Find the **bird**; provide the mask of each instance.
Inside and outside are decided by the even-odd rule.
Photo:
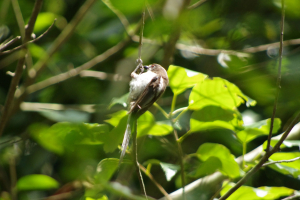
[[[122,163],[123,158],[125,155],[126,150],[129,143],[133,124],[136,120],[152,106],[154,102],[156,102],[164,93],[169,82],[168,76],[166,71],[161,65],[153,63],[147,66],[143,66],[141,70],[142,73],[138,74],[137,75],[136,70],[131,73],[132,80],[130,82],[130,88],[128,100],[129,104],[128,113],[128,118],[121,149],[121,153],[119,163]]]

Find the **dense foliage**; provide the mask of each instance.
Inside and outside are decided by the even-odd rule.
[[[144,64],[161,63],[167,70],[170,82],[165,94],[155,105],[138,119],[137,136],[138,140],[138,158],[148,198],[183,199],[211,199],[221,197],[260,162],[264,155],[271,126],[273,137],[270,145],[274,148],[280,137],[274,137],[285,131],[292,122],[300,108],[299,50],[300,18],[298,0],[285,0],[284,41],[280,88],[278,89],[278,64],[280,60],[279,45],[282,16],[281,1],[240,1],[208,0],[197,1],[171,0],[161,1],[117,0],[87,1],[39,0],[34,1],[0,0],[0,102],[1,106],[0,137],[0,200],[55,199],[82,199],[86,200],[125,199],[145,199],[135,167],[132,162],[132,143],[128,149],[123,163],[118,167],[120,148],[127,121],[127,102],[130,74],[135,67],[138,56],[142,13],[145,7],[144,42],[142,48],[142,57]],[[299,194],[300,156],[300,130],[297,124],[286,140],[280,146],[281,150],[271,155],[267,162],[296,159],[292,162],[281,162],[261,167],[235,192],[227,199],[278,199]],[[7,42],[14,38],[15,42],[6,47]],[[274,105],[277,106],[276,115],[272,116]],[[277,90],[280,96],[276,102]]]

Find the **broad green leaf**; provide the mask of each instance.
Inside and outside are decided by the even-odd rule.
[[[172,132],[173,129],[171,125],[165,124],[161,122],[155,122],[154,116],[150,113],[152,112],[147,111],[138,119],[137,136],[138,137],[145,136],[143,135],[148,135],[163,136],[168,134]]]
[[[199,110],[194,111],[191,117],[190,122],[190,131],[193,132],[201,131],[203,130],[215,128],[223,128],[232,130],[239,129],[240,129],[243,123],[242,120],[240,113],[238,111],[226,109],[221,107],[215,106],[207,106]]]
[[[93,145],[102,144],[105,140],[105,134],[109,132],[108,125],[100,124],[77,123],[63,122],[59,122],[48,128],[44,125],[34,124],[29,127],[29,131],[33,138],[42,146],[48,150],[58,154],[62,154],[67,149],[74,149],[75,145],[86,144]]]
[[[297,160],[292,162],[286,163],[279,163],[271,165],[268,166],[278,171],[280,172],[280,173],[293,175],[295,178],[299,176],[300,174],[300,160]],[[300,157],[300,152],[292,152],[286,153],[280,152],[282,153],[276,153],[272,155],[269,159],[270,161],[274,161],[289,160],[299,157]]]
[[[294,190],[289,188],[283,187],[263,187],[255,188],[247,186],[242,186],[234,192],[231,196],[226,199],[231,200],[272,200],[277,199],[284,196],[288,196],[292,194]],[[223,189],[221,191],[221,196],[223,195],[231,188],[236,184],[232,183],[228,183],[230,184],[225,184]]]
[[[201,73],[186,69],[182,67],[171,65],[170,65],[168,69],[169,85],[175,95],[178,95],[183,92],[187,89],[192,87],[198,83],[204,80],[205,76],[206,78],[208,76]]]
[[[123,110],[121,110],[119,111],[114,113],[110,115],[110,119],[105,120],[105,122],[109,123],[110,124],[115,127],[119,124],[120,120],[127,115],[127,111]]]
[[[119,159],[113,158],[107,158],[100,161],[97,167],[97,169],[95,177],[98,182],[105,181],[109,181],[117,169],[118,167]]]
[[[162,162],[160,162],[160,165],[164,172],[166,177],[167,181],[169,181],[173,178],[180,168],[178,165],[171,164]]]
[[[247,143],[256,138],[260,136],[267,135],[269,134],[270,127],[271,123],[271,119],[266,119],[268,120],[263,120],[246,127],[246,129],[241,131],[237,133],[237,137],[244,143]],[[274,121],[272,133],[277,133],[277,132],[279,129],[281,124],[281,120],[279,118],[275,118]]]
[[[48,12],[42,12],[38,15],[34,28],[34,32],[38,32],[43,31],[43,30],[48,28],[54,21],[54,20],[57,16],[55,14]]]
[[[128,104],[128,99],[129,93],[128,93],[124,95],[119,98],[113,98],[112,101],[109,106],[109,109],[115,105],[118,104],[122,105],[124,108],[127,108]]]
[[[107,196],[105,195],[104,195],[100,198],[98,198],[94,199],[96,198],[86,197],[85,200],[109,200]]]
[[[228,109],[234,110],[242,103],[248,102],[252,107],[256,102],[252,100],[241,92],[239,88],[233,84],[224,79],[220,78],[213,78],[211,79],[207,78],[201,82],[194,86],[191,92],[189,99],[189,108],[193,110],[197,110],[207,106],[217,106]]]
[[[240,175],[239,166],[235,160],[235,158],[226,147],[220,144],[206,143],[205,143],[201,145],[197,151],[197,155],[200,160],[205,161],[212,157],[219,159],[222,164],[220,170],[223,174],[227,175],[232,178],[236,178]]]
[[[196,170],[193,173],[189,174],[193,177],[197,178],[201,177],[206,176],[213,173],[217,170],[220,170],[222,167],[222,163],[219,158],[215,157],[209,157],[209,158],[199,165]]]
[[[18,181],[16,186],[19,191],[30,190],[46,190],[58,188],[59,184],[55,179],[46,175],[40,174],[31,174],[33,175],[28,175],[20,178]]]

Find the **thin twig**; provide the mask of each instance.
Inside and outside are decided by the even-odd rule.
[[[27,85],[31,85],[40,72],[42,72],[46,66],[46,64],[49,60],[60,47],[68,40],[75,30],[77,26],[81,21],[88,11],[96,1],[97,0],[87,0],[80,8],[71,21],[64,29],[61,33],[52,44],[48,51],[46,55],[41,58],[29,72],[29,75],[32,75],[28,81],[27,79]]]
[[[129,32],[129,27],[130,25],[127,19],[122,12],[121,12],[116,8],[113,6],[110,0],[102,0],[102,1],[111,11],[115,13],[120,20],[125,29],[125,30],[128,35],[128,36],[132,36],[132,33]]]
[[[277,143],[274,148],[267,152],[266,153],[261,159],[257,165],[246,173],[246,175],[235,184],[237,185],[235,185],[222,196],[219,200],[224,200],[226,199],[240,187],[245,183],[247,179],[248,179],[262,167],[269,158],[269,157],[280,149],[280,146],[286,138],[294,126],[299,122],[300,118],[300,113],[297,114],[297,115],[288,127],[287,129],[282,135],[280,139]]]
[[[49,31],[53,26],[56,20],[57,19],[55,19],[51,26],[43,33],[38,37],[25,43],[23,43],[23,44],[12,49],[6,51],[0,52],[0,55],[5,54],[7,54],[22,48],[26,46],[31,43],[33,43],[37,41],[47,34]],[[20,37],[19,35],[18,37]]]
[[[25,25],[24,21],[20,8],[19,4],[17,0],[11,0],[13,9],[16,17],[20,32],[22,39],[23,43],[25,39]]]
[[[153,105],[159,110],[160,110],[162,114],[163,114],[166,119],[169,119],[169,115],[160,107],[162,106],[160,106],[155,102]]]
[[[184,168],[183,157],[183,153],[182,149],[181,144],[178,140],[178,136],[173,119],[173,115],[172,115],[175,109],[175,107],[177,96],[175,93],[172,100],[171,109],[171,111],[169,115],[169,118],[171,122],[173,128],[173,132],[178,151],[181,169],[181,175],[182,189],[183,187],[182,194],[183,200],[186,200],[185,187],[185,177]]]
[[[4,44],[0,44],[0,53],[3,53],[1,51],[11,45],[17,41],[21,39],[21,36],[18,36],[8,41],[3,43]]]
[[[288,163],[293,162],[300,159],[300,157],[296,157],[296,158],[288,160],[285,160],[275,161],[263,164],[263,167],[274,164],[281,163]]]
[[[187,9],[194,9],[200,6],[208,0],[199,0],[199,1],[190,6],[187,7]]]
[[[275,99],[273,109],[272,118],[271,116],[270,133],[269,131],[267,146],[266,151],[270,151],[270,147],[272,134],[273,130],[273,126],[276,113],[279,94],[281,87],[281,67],[282,63],[283,45],[284,28],[285,10],[284,6],[285,6],[284,0],[281,0],[282,11],[281,16],[281,32],[280,39],[279,58],[279,63],[278,68],[277,81],[276,86],[277,86]]]
[[[47,79],[27,87],[26,92],[28,94],[32,93],[47,87],[58,83],[66,80],[70,78],[78,75],[84,70],[90,69],[91,68],[97,64],[105,60],[121,50],[123,48],[131,41],[129,40],[124,40],[126,41],[122,41],[116,45],[99,55],[94,58],[86,63],[76,68],[72,69],[68,71],[49,78]]]
[[[3,112],[1,116],[0,123],[0,137],[1,137],[7,122],[10,116],[11,106],[12,108],[14,96],[17,87],[21,78],[25,61],[25,57],[19,59],[16,69],[14,73],[14,77],[12,79],[6,99]],[[27,26],[26,29],[26,34],[23,43],[27,43],[27,38],[30,38],[30,36],[32,32],[28,31],[27,30],[33,30],[33,27],[35,23],[35,21],[37,17],[37,13],[40,11],[42,3],[41,4],[42,0],[37,0],[35,3],[32,13],[31,17]],[[16,13],[17,16],[21,15],[21,13]],[[20,9],[15,9],[18,10]],[[22,47],[25,48],[27,47]]]
[[[146,190],[143,179],[140,169],[139,163],[138,162],[137,145],[137,121],[138,120],[134,119],[135,121],[133,123],[133,133],[132,131],[133,144],[132,149],[133,147],[133,161],[136,168],[137,174],[141,188],[141,189],[143,192],[146,198],[148,199],[147,197]]]
[[[299,200],[300,196],[300,194],[295,195],[297,194],[294,195],[289,197],[287,197],[281,200]]]
[[[168,200],[172,200],[169,195],[161,185],[156,181],[151,173],[147,171],[147,169],[140,164],[139,165],[140,168],[148,177],[160,191]]]

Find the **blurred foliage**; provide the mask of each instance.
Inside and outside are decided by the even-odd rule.
[[[174,26],[182,28],[178,44],[186,45],[187,49],[176,49],[172,65],[166,67],[170,81],[164,96],[157,102],[159,106],[153,107],[138,119],[138,160],[163,188],[170,193],[182,187],[180,170],[185,171],[187,184],[218,171],[235,182],[260,158],[251,163],[245,162],[240,166],[235,159],[264,143],[265,148],[276,91],[278,56],[278,46],[262,46],[279,41],[280,35],[281,1],[239,1],[209,0],[198,7],[184,10],[180,15],[180,2],[147,0],[144,34],[145,39],[142,51],[143,64],[160,63],[164,56],[164,45],[174,33]],[[94,76],[79,75],[50,85],[27,95],[24,101],[36,103],[31,107],[22,106],[10,119],[0,140],[0,199],[18,199],[22,200],[43,198],[56,194],[69,194],[71,199],[99,200],[114,199],[121,196],[125,199],[142,199],[139,182],[132,163],[131,148],[127,151],[124,163],[118,167],[119,149],[126,126],[127,114],[128,81],[138,55],[138,42],[131,41],[112,56],[93,66]],[[127,38],[139,25],[144,2],[137,0],[96,0],[76,28],[74,32],[46,63],[46,68],[35,78],[35,84],[60,74],[81,66]],[[75,17],[85,2],[77,0],[44,0],[34,28],[35,37],[43,34],[56,18],[55,26],[39,40],[28,45],[29,54],[18,92],[22,90],[25,82],[31,75],[29,70],[42,60],[62,32]],[[228,199],[278,199],[300,189],[299,160],[291,163],[279,163],[263,168],[263,173],[254,176]],[[299,42],[284,46],[282,68],[282,80],[273,134],[278,134],[285,129],[300,106]],[[11,0],[0,0],[0,44],[21,34]],[[18,53],[0,54],[0,110],[2,111],[12,78],[7,72],[14,72],[18,59]],[[298,39],[300,32],[299,0],[286,0],[286,14],[284,40]],[[270,161],[286,160],[299,157],[300,141],[288,140],[281,145],[282,151],[271,156]],[[18,1],[25,24],[29,21],[35,1]],[[150,197],[159,198],[164,196],[152,181],[143,173],[146,190]],[[180,167],[177,145],[172,134],[176,128],[184,155],[184,169]],[[208,188],[203,196],[203,200],[211,198],[218,188]],[[232,187],[234,183],[223,183],[222,195]],[[9,50],[22,44],[20,40],[3,50]],[[175,120],[174,125],[169,119],[171,111]],[[275,145],[278,140],[273,139],[271,145]],[[201,48],[201,54],[194,49]],[[191,0],[190,5],[199,1]],[[102,77],[95,72],[102,72]]]

